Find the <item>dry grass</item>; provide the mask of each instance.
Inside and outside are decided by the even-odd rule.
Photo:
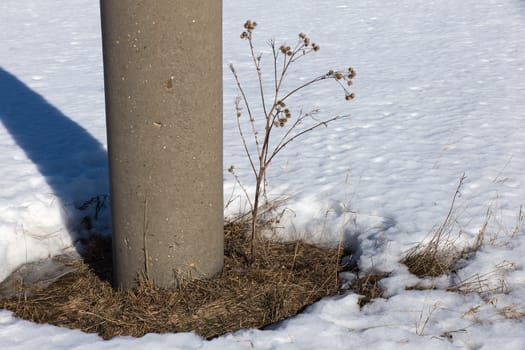
[[[505,307],[498,312],[503,316],[503,317],[507,319],[522,320],[525,316],[525,306],[523,305],[511,305]]]
[[[483,274],[476,274],[466,279],[455,284],[447,289],[449,291],[460,292],[465,294],[470,293],[476,293],[481,295],[502,294],[507,294],[510,290],[506,282],[506,274],[517,269],[516,264],[511,262],[503,262],[505,263],[498,264],[494,270]]]
[[[461,254],[452,247],[446,247],[442,250],[429,246],[422,247],[418,246],[418,248],[410,250],[402,260],[402,263],[406,265],[411,273],[419,277],[436,277],[448,273],[455,268],[457,260],[458,262]]]
[[[362,307],[375,299],[383,297],[383,289],[379,282],[384,278],[388,277],[389,273],[380,272],[376,272],[372,271],[356,279],[352,286],[352,291],[361,296],[358,302],[358,306]]]
[[[474,242],[468,246],[462,249],[458,249],[456,243],[461,233],[456,237],[452,238],[449,233],[441,237],[437,232],[430,242],[426,243],[420,243],[406,252],[401,261],[402,263],[406,265],[411,273],[419,277],[436,277],[449,274],[456,271],[460,267],[460,262],[470,259],[482,245],[485,232],[486,222],[480,230]]]
[[[448,213],[445,219],[441,225],[434,233],[430,241],[418,244],[406,252],[400,262],[405,264],[410,272],[419,277],[436,277],[449,274],[459,268],[458,263],[473,256],[481,246],[484,240],[486,228],[490,218],[490,212],[488,210],[484,223],[480,229],[474,242],[468,246],[462,249],[458,249],[457,242],[462,233],[453,235],[454,222],[453,215],[455,202],[460,192],[465,177],[464,174],[461,178],[455,193]]]
[[[0,301],[0,307],[14,312],[16,316],[39,323],[46,323],[96,333],[107,339],[120,335],[139,337],[147,333],[182,332],[193,331],[207,339],[243,328],[260,328],[296,314],[306,306],[325,296],[339,293],[339,283],[337,271],[339,260],[337,250],[324,249],[301,242],[281,243],[260,239],[255,265],[248,264],[250,253],[250,240],[245,238],[246,225],[238,222],[225,225],[225,268],[221,275],[209,280],[185,282],[175,291],[154,288],[149,282],[143,280],[135,291],[115,291],[111,286],[111,241],[106,238],[95,238],[88,242],[84,260],[73,262],[77,270],[62,277],[43,290],[33,290],[31,296],[24,296],[23,291],[16,297]]]

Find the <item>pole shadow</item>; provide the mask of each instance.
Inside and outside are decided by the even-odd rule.
[[[94,225],[91,221],[93,216],[100,221],[105,221],[104,226],[109,227],[109,202],[106,206],[105,201],[109,192],[107,153],[103,145],[81,126],[69,118],[13,75],[0,67],[0,120],[27,157],[36,165],[64,209],[64,220],[67,228],[74,240],[80,237],[76,235],[81,228],[91,229]],[[104,199],[103,206],[108,208],[102,219],[100,198]],[[88,216],[90,222],[80,222]]]

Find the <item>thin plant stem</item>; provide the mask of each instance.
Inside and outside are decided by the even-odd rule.
[[[237,119],[236,117],[237,122],[237,126],[239,131],[242,143],[246,154],[248,158],[255,177],[259,176],[258,175],[257,171],[250,152],[244,134],[241,124],[240,119],[241,113],[238,99],[236,99]]]
[[[259,86],[259,90],[261,101],[261,103],[263,110],[264,113],[267,117],[268,113],[266,111],[266,104],[263,86],[262,75],[261,71],[260,62],[261,56],[256,56],[255,53],[252,38],[252,34],[253,33],[249,32],[248,39],[251,56],[253,60],[254,65],[256,69],[258,78]]]
[[[260,154],[259,143],[258,138],[258,134],[253,123],[255,119],[254,118],[250,108],[250,105],[247,98],[243,88],[238,77],[234,68],[233,64],[230,64],[230,69],[232,72],[236,81],[239,91],[241,94],[244,104],[246,107],[252,128],[253,133],[258,154]]]
[[[327,126],[327,124],[336,120],[349,117],[349,115],[343,115],[341,116],[336,116],[324,121],[317,124],[311,127],[300,132],[287,140],[281,144],[277,147],[276,148],[269,159],[268,158],[268,163],[272,161],[275,156],[286,146],[291,142],[303,135],[316,129],[321,126]]]

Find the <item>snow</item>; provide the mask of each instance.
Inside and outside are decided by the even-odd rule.
[[[238,39],[244,20],[251,18],[259,23],[254,38],[267,53],[266,39],[293,41],[301,30],[322,46],[321,51],[297,64],[289,84],[338,68],[355,67],[355,100],[349,103],[329,81],[299,96],[292,110],[319,108],[324,114],[351,113],[352,118],[311,134],[287,148],[269,169],[270,194],[288,197],[288,213],[281,234],[288,237],[302,236],[319,242],[337,242],[342,235],[354,248],[354,257],[363,270],[372,269],[391,272],[383,282],[388,298],[375,301],[360,310],[352,293],[319,301],[297,316],[263,330],[243,330],[207,342],[192,333],[151,335],[138,339],[122,336],[106,342],[95,335],[19,320],[6,311],[0,311],[1,349],[120,349],[131,348],[166,349],[344,349],[351,347],[421,349],[522,349],[525,342],[523,321],[512,316],[525,313],[525,235],[522,227],[513,233],[518,210],[525,197],[523,165],[525,161],[525,4],[522,0],[453,1],[403,0],[389,2],[332,0],[310,2],[269,0],[263,3],[228,0],[224,2],[224,58],[225,194],[230,194],[235,182],[225,170],[232,164],[248,189],[252,181],[235,126],[234,101],[237,91],[227,65],[233,62],[251,94],[255,93],[255,82],[248,82],[249,69],[246,43]],[[87,0],[3,0],[0,6],[0,160],[0,281],[22,264],[71,250],[76,239],[86,234],[79,225],[83,212],[76,209],[94,196],[108,194],[103,84],[98,2]],[[427,291],[404,290],[420,281],[398,262],[404,250],[425,239],[445,218],[462,173],[466,178],[456,205],[454,230],[464,232],[459,243],[473,241],[490,207],[492,211],[485,242],[478,253],[457,275],[457,282],[476,275],[489,277],[492,294],[446,292],[444,288]],[[105,210],[96,224],[99,231],[109,232],[109,213]],[[226,211],[233,214],[240,209],[238,203]],[[437,279],[436,285],[449,283]]]

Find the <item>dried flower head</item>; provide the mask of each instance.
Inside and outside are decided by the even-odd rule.
[[[348,70],[349,71],[348,76],[349,79],[353,79],[356,75],[356,74],[355,70],[351,67],[349,67]]]
[[[280,119],[279,119],[273,123],[275,127],[279,128],[280,127],[284,127],[286,122],[286,119],[282,118]]]
[[[248,33],[245,31],[241,33],[240,38],[243,39],[249,38],[248,37]]]
[[[292,47],[288,46],[281,45],[279,48],[279,49],[281,52],[282,53],[289,56],[293,55]]]
[[[298,36],[300,37],[298,38],[305,39],[306,37],[306,35],[305,34],[301,32],[301,34],[300,32]]]
[[[278,100],[276,104],[281,107],[285,107],[286,105],[283,101],[279,100]]]
[[[233,173],[235,169],[234,166],[235,165],[230,165],[229,169],[228,167],[228,172],[231,173]]]
[[[257,23],[253,21],[249,20],[247,20],[244,25],[244,28],[248,30],[249,31],[254,30],[257,25]]]
[[[310,44],[310,39],[307,37],[306,36],[303,40],[304,44],[304,46],[308,47]]]
[[[318,51],[320,50],[320,46],[318,44],[312,43],[312,47],[314,51]]]
[[[354,99],[355,98],[355,94],[354,93],[350,93],[346,95],[345,98],[345,99],[349,101]]]
[[[340,72],[336,72],[334,76],[335,76],[335,79],[339,80],[344,78],[344,75]]]

